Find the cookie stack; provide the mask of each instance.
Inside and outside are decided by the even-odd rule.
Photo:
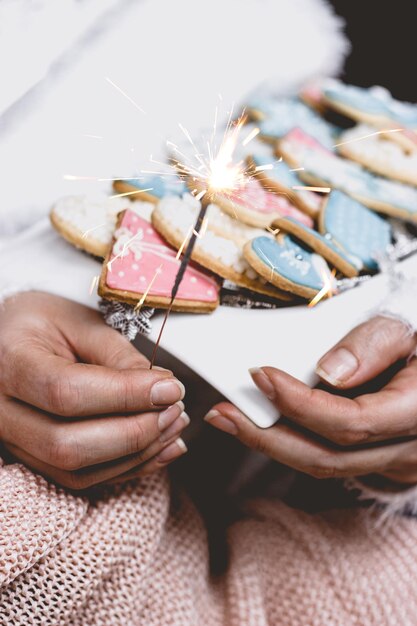
[[[397,102],[382,88],[362,89],[332,80],[302,91],[298,98],[277,99],[269,98],[251,100],[246,107],[248,122],[243,130],[237,158],[246,162],[249,179],[236,193],[218,193],[214,197],[174,304],[174,311],[212,312],[220,303],[260,307],[285,306],[313,298],[333,280],[378,271],[378,263],[392,242],[396,227],[391,218],[400,218],[407,224],[417,223],[417,105]],[[160,308],[167,308],[184,244],[191,235],[201,205],[193,194],[193,182],[184,179],[180,170],[178,176],[141,175],[135,178],[115,181],[114,188],[122,197],[95,200],[77,197],[61,199],[52,209],[51,220],[56,229],[73,244],[104,260],[98,291],[104,299]],[[257,136],[247,143],[243,140],[250,135]],[[336,111],[338,126],[334,125]]]

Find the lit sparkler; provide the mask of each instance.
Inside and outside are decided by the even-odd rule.
[[[188,157],[174,146],[175,156],[171,165],[194,185],[194,196],[201,201],[201,207],[194,227],[187,236],[179,250],[178,259],[185,248],[184,254],[172,288],[170,304],[167,310],[154,348],[150,367],[153,367],[160,340],[179,288],[192,255],[197,239],[202,237],[207,224],[206,215],[208,207],[215,197],[216,193],[234,194],[245,186],[250,176],[244,161],[240,160],[234,161],[234,155],[240,139],[240,133],[246,121],[246,117],[243,113],[236,122],[232,122],[232,112],[230,112],[229,120],[220,146],[217,152],[214,142],[217,114],[216,110],[215,125],[213,130],[212,143],[207,142],[207,154],[202,154],[195,145],[191,136],[183,126],[179,125],[193,149],[194,154]],[[242,143],[246,145],[259,133],[252,131]]]

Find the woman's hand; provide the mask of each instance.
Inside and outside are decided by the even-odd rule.
[[[107,326],[95,311],[65,299],[40,292],[27,292],[10,299],[0,306],[0,439],[2,446],[18,460],[56,482],[72,489],[83,489],[102,482],[118,482],[155,471],[183,454],[187,449],[179,436],[189,420],[183,410],[184,387],[168,370],[149,369],[149,362],[120,334]]]
[[[312,389],[284,372],[271,367],[258,368],[251,371],[254,382],[288,419],[266,430],[259,429],[236,408],[228,403],[220,403],[205,417],[208,422],[219,429],[234,435],[249,447],[262,451],[278,461],[319,478],[365,475],[371,473],[378,473],[398,482],[417,483],[417,359],[410,360],[380,391],[357,396],[352,399],[334,394],[335,389],[350,389],[371,380],[399,360],[408,358],[416,348],[417,340],[400,321],[380,317],[376,317],[354,329],[319,361],[316,371],[324,381],[333,387],[333,393],[319,389]]]

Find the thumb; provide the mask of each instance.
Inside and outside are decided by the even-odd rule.
[[[321,358],[316,367],[317,374],[325,381],[333,386],[340,388],[349,388],[357,386],[375,377],[400,359],[409,357],[417,345],[416,338],[401,321],[378,316],[356,327]]]

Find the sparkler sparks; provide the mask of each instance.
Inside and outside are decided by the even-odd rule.
[[[324,284],[322,288],[310,302],[309,301],[308,307],[311,308],[317,305],[323,298],[328,297],[332,297],[334,289],[334,279],[336,274],[336,270],[334,268],[330,274],[324,271],[322,272],[322,276]]]
[[[85,239],[90,233],[99,228],[103,226],[106,226],[106,222],[104,222],[102,223],[90,228],[83,232],[82,237],[82,239]]]
[[[158,275],[162,272],[163,264],[161,264],[157,269],[146,290],[139,301],[135,307],[135,312],[139,311],[143,305],[156,279]]]
[[[144,110],[125,92],[108,77],[106,77],[107,82],[108,82],[132,104],[138,109],[141,113],[146,114]]]
[[[259,172],[268,170],[272,170],[274,167],[275,166],[271,163],[267,164],[258,166],[255,167],[255,172]]]
[[[297,186],[292,186],[292,189],[298,191],[312,191],[320,193],[329,193],[331,192],[331,188],[329,187],[313,186],[295,185]]]
[[[193,154],[190,158],[174,146],[176,158],[172,160],[172,166],[176,168],[183,178],[188,178],[194,185],[194,196],[201,201],[201,207],[196,223],[181,246],[177,256],[179,259],[185,247],[185,252],[175,279],[171,294],[170,304],[166,312],[152,356],[150,368],[153,367],[161,337],[171,310],[180,285],[193,252],[196,241],[203,236],[207,225],[206,214],[208,206],[218,192],[230,194],[245,186],[250,176],[244,161],[234,162],[233,158],[240,136],[241,130],[246,120],[246,116],[242,114],[236,122],[232,121],[233,110],[230,111],[229,118],[218,152],[213,142],[216,135],[217,109],[216,111],[212,139],[212,143],[207,142],[207,155],[199,153],[188,131],[181,124],[179,126],[193,149]],[[256,134],[253,130],[246,139],[247,144]]]
[[[125,192],[117,194],[110,196],[111,199],[121,197],[129,196],[137,194],[144,193],[148,191],[152,191],[154,189],[152,188],[147,188],[145,189],[140,189],[133,191]]]
[[[245,146],[249,144],[260,132],[260,128],[254,128],[249,134],[242,142],[242,146]]]
[[[385,129],[370,133],[360,137],[355,138],[342,142],[336,144],[335,143],[333,147],[337,147],[351,143],[363,140],[367,138],[379,135],[384,135],[390,133],[394,133],[403,131],[405,129],[399,128],[395,128],[397,129]]]
[[[99,139],[101,140],[105,138],[103,136],[88,134],[83,134],[84,137],[89,138],[95,139]]]
[[[276,236],[280,231],[280,229],[278,228],[272,229],[274,228],[269,227],[268,226],[266,230],[272,234],[272,235]]]
[[[89,295],[91,296],[93,293],[97,285],[99,280],[99,276],[97,275],[92,278],[92,279],[89,290]]]

